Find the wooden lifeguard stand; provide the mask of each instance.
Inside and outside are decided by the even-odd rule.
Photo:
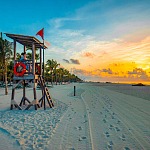
[[[54,104],[51,98],[48,88],[47,88],[45,83],[44,78],[42,75],[42,50],[46,49],[47,47],[37,39],[35,37],[31,36],[29,36],[14,34],[5,33],[7,37],[13,39],[14,43],[14,66],[15,72],[17,71],[17,67],[18,67],[22,68],[20,74],[19,73],[17,74],[15,73],[13,77],[13,84],[11,100],[11,104],[10,109],[12,110],[14,107],[20,109],[20,110],[24,109],[22,107],[23,104],[25,106],[25,110],[29,109],[32,106],[34,106],[36,110],[44,105],[44,109],[46,109],[46,98],[50,108],[54,107]],[[16,60],[16,44],[17,42],[23,45],[24,49],[23,51],[26,52],[26,48],[30,48],[32,51],[32,60],[24,60],[24,62],[20,62],[19,60]],[[20,104],[17,103],[15,99],[15,91],[16,87],[20,84],[23,84],[23,96],[20,102]],[[34,98],[32,101],[27,98],[26,95],[26,90],[25,83],[26,83],[30,84],[33,89],[33,94]],[[38,84],[40,85],[42,93],[42,97],[39,99],[37,99],[36,89]],[[40,49],[40,62],[35,62],[35,58],[36,50],[39,49]],[[28,70],[26,72],[26,68],[22,67],[24,66],[28,66]],[[25,72],[24,70],[25,68]]]

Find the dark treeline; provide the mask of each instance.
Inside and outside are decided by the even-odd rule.
[[[53,60],[47,60],[46,64],[45,65],[45,80],[51,82],[51,83],[55,82],[57,85],[58,81],[59,83],[66,82],[78,82],[82,80],[75,75],[70,73],[67,69],[61,68],[60,69],[60,64],[55,60],[51,59]]]

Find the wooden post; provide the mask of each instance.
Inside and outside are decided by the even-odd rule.
[[[13,108],[13,106],[12,102],[14,99],[15,89],[13,87],[12,92],[11,99],[11,103],[10,110],[14,109]]]
[[[76,86],[74,86],[74,96],[76,96]]]
[[[34,105],[35,106],[35,110],[37,110],[37,97],[36,97],[36,89],[35,89],[35,85],[33,89],[33,93],[34,93],[34,100],[35,100],[35,104]],[[35,81],[34,81],[35,82]],[[35,84],[35,83],[34,84]]]
[[[44,62],[45,64],[44,59],[44,38],[43,41],[43,78],[44,76]]]
[[[26,51],[26,46],[24,44],[24,54]]]
[[[42,75],[42,49],[40,47],[40,68],[41,72],[40,75]]]
[[[16,60],[16,40],[14,40],[14,62]],[[14,64],[15,64],[16,63],[14,63]]]
[[[23,80],[23,105],[25,105],[25,80]]]
[[[4,62],[4,70],[5,84],[5,95],[8,95],[8,88],[7,75],[7,62],[5,57]]]
[[[34,76],[35,74],[35,45],[33,41],[32,46],[32,72]]]
[[[44,59],[44,38],[43,41],[43,68],[42,73],[44,79],[44,62],[45,64]],[[45,95],[46,93],[45,94],[45,89],[44,92],[43,102],[44,106],[44,110],[46,110]],[[40,52],[41,52],[41,51],[40,50]],[[42,56],[42,55],[41,54],[41,56]],[[42,61],[42,58],[41,59]]]

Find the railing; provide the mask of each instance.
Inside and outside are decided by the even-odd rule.
[[[15,62],[14,67],[15,65],[16,64],[20,62],[24,64],[25,64],[26,68],[26,72],[25,73],[26,75],[33,74],[33,68],[32,70],[33,65],[32,64],[32,60],[25,60],[21,61],[19,60],[15,60]],[[37,75],[41,75],[41,68],[40,63],[35,63],[35,74]]]

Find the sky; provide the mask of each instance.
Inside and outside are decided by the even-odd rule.
[[[53,59],[60,63],[60,67],[64,67],[84,80],[88,81],[126,83],[150,83],[150,8],[150,0],[57,0],[53,1],[47,0],[6,0],[0,2],[0,32],[28,35],[34,36],[40,40],[42,39],[35,34],[41,29],[44,28],[44,36],[48,49],[45,50],[45,60]],[[24,50],[18,45],[18,51],[20,52]],[[8,39],[3,33],[3,37],[11,41],[11,39]]]

